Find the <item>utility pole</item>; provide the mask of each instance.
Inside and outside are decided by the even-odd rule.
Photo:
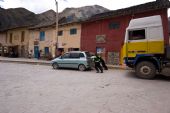
[[[55,0],[56,6],[56,39],[57,43],[56,41],[55,55],[56,57],[56,50],[58,55],[58,45],[59,47],[58,38],[58,4],[57,0]]]

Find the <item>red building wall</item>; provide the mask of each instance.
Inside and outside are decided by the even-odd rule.
[[[96,51],[96,47],[100,47],[105,48],[105,57],[107,61],[107,58],[108,52],[120,52],[121,54],[121,49],[124,42],[125,32],[127,27],[129,23],[132,18],[137,18],[156,15],[161,15],[163,23],[164,35],[165,39],[165,43],[168,44],[169,40],[168,35],[168,24],[167,9],[163,9],[161,10],[155,10],[147,12],[131,15],[122,16],[106,19],[90,22],[88,22],[82,23],[81,40],[81,50],[84,50],[89,51],[95,53]],[[104,43],[96,43],[96,35],[105,35],[106,37],[106,42]],[[109,29],[109,23],[112,22],[119,22],[120,24],[120,25],[119,29]]]

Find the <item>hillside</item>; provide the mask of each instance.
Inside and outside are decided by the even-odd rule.
[[[7,29],[13,28],[20,27],[28,26],[36,24],[39,21],[36,19],[36,15],[32,12],[31,12],[24,8],[7,9],[6,10],[2,8],[0,8],[0,29],[1,31]]]
[[[96,5],[92,6],[88,6],[77,8],[67,8],[63,10],[63,11],[59,13],[59,24],[64,24],[74,22],[81,21],[86,19],[92,16],[93,15],[104,12],[109,11],[109,10],[103,7]],[[33,27],[34,28],[38,28],[43,26],[47,26],[53,24],[55,24],[56,20],[56,15],[54,11],[53,10],[49,10],[51,11],[48,11],[37,16],[41,17],[38,19],[40,20],[38,24]],[[44,16],[45,14],[46,19],[43,17],[42,18],[42,14]],[[49,21],[45,21],[47,19]]]
[[[4,31],[5,30],[19,27],[23,27],[27,26],[31,27],[32,26],[36,27],[40,27],[48,25],[54,24],[56,20],[56,12],[52,10],[50,10],[40,14],[36,14],[24,8],[14,8],[6,9],[0,8],[0,31]],[[59,13],[59,24],[68,23],[77,21],[84,20],[92,16],[92,15],[108,11],[109,10],[105,8],[97,5],[93,5],[95,6],[88,6],[77,8],[67,8],[63,10],[63,11]]]
[[[109,11],[109,10],[103,7],[98,5],[93,5],[95,6],[88,6],[77,8],[67,8],[62,11],[59,15],[59,17],[60,19],[65,18],[66,18],[66,20],[67,22],[72,21],[84,20],[96,14],[101,13],[108,11]]]

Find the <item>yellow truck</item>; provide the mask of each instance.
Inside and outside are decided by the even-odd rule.
[[[165,45],[164,42],[164,38],[163,29],[162,20],[160,15],[156,15],[154,16],[146,17],[142,18],[132,19],[129,24],[129,25],[126,30],[125,41],[123,47],[123,55],[125,63],[128,67],[130,67],[134,69],[137,76],[141,78],[150,79],[154,78],[157,72],[161,72],[163,68],[170,60],[170,47]]]

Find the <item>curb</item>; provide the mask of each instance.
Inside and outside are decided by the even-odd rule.
[[[51,66],[51,63],[45,62],[38,62],[24,61],[19,61],[5,60],[0,60],[0,62],[7,63],[12,63],[25,64],[38,65],[42,65]],[[124,66],[119,65],[121,66],[117,65],[107,65],[108,69],[117,69],[124,70],[128,70],[131,68],[127,68],[129,67],[122,65]]]
[[[116,65],[117,66],[112,65],[108,65],[106,66],[110,69],[116,69],[125,70],[129,70],[131,69],[126,66]]]

